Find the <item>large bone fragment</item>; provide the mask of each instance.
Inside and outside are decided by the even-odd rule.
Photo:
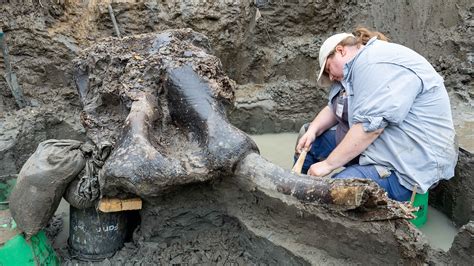
[[[226,117],[226,108],[234,99],[234,82],[227,77],[223,71],[219,59],[209,54],[210,48],[206,37],[187,29],[125,37],[119,40],[109,39],[95,44],[84,51],[75,63],[75,75],[76,85],[84,107],[81,119],[89,138],[98,146],[105,141],[112,144],[112,151],[100,171],[99,180],[102,195],[110,197],[121,196],[125,193],[139,196],[143,198],[160,196],[165,192],[183,185],[210,181],[218,178],[232,176],[233,170],[239,161],[249,153],[257,151],[257,147],[249,137],[229,123]]]
[[[329,205],[338,210],[348,211],[347,215],[364,220],[381,220],[401,218],[413,218],[412,214],[404,208],[397,208],[401,203],[389,199],[384,191],[375,183],[369,180],[357,179],[335,179],[312,177],[305,175],[296,175],[269,162],[256,153],[251,153],[239,163],[234,174],[239,178],[246,179],[258,189],[269,191],[277,191],[287,195],[291,195],[301,201],[309,203],[317,203]]]

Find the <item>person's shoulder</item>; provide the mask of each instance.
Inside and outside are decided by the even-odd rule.
[[[400,51],[411,52],[415,53],[415,51],[408,47],[398,43],[390,42],[379,40],[378,40],[373,44],[377,45],[375,46],[382,51],[388,52],[392,51]]]
[[[395,60],[405,56],[415,58],[420,55],[410,48],[400,44],[380,40],[376,40],[367,50],[365,58],[366,62],[370,64],[376,63],[391,62]]]

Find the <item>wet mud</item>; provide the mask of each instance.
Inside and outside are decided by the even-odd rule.
[[[210,183],[195,186],[187,185],[147,199],[140,213],[142,222],[131,241],[113,257],[97,264],[171,263],[306,264],[403,263],[464,264],[473,260],[473,237],[472,228],[474,197],[472,150],[473,93],[472,76],[472,3],[468,0],[417,2],[355,1],[324,2],[316,1],[187,1],[185,6],[179,1],[123,1],[112,3],[122,36],[126,37],[176,28],[190,28],[209,37],[208,49],[221,61],[223,72],[234,81],[235,98],[226,96],[233,107],[227,114],[231,123],[242,130],[252,133],[295,131],[327,103],[325,92],[315,85],[318,47],[325,38],[335,32],[352,29],[357,25],[369,26],[388,34],[392,41],[411,47],[426,57],[443,76],[450,96],[461,145],[467,150],[461,152],[455,178],[449,182],[441,183],[429,197],[432,205],[446,214],[461,228],[449,252],[430,248],[421,234],[404,219],[375,222],[361,222],[360,217],[315,204],[303,203],[288,195],[269,190],[266,183],[258,185],[247,180],[229,178],[229,169],[218,169],[212,179],[203,172],[198,174]],[[44,1],[26,1],[21,5],[8,1],[0,6],[0,24],[9,47],[12,66],[30,106],[19,110],[5,80],[0,78],[0,172],[16,175],[40,142],[52,138],[66,138],[80,140],[105,138],[114,144],[121,136],[119,131],[98,130],[93,134],[81,124],[87,116],[82,115],[81,90],[76,92],[73,61],[84,49],[115,34],[107,8],[108,1]],[[91,99],[104,105],[88,114],[103,118],[112,113],[123,115],[98,122],[111,123],[109,128],[122,127],[132,106],[130,101],[104,91],[101,97]],[[174,146],[157,138],[151,143],[165,154],[173,153],[180,159],[202,149],[203,140]],[[117,79],[101,80],[101,74],[109,65],[90,57],[96,70],[93,80],[98,87],[110,88]],[[188,136],[173,128],[163,131],[151,128],[167,137],[176,136],[177,143],[186,143]],[[65,264],[72,265],[79,262],[69,257],[63,246],[61,251]],[[3,58],[0,58],[0,75],[4,76]],[[182,94],[184,98],[194,99],[193,95]],[[171,116],[178,117],[184,115],[178,111]],[[146,128],[147,122],[134,129]],[[118,192],[112,185],[109,193]],[[120,60],[113,66],[120,69]],[[131,186],[128,192],[138,192]],[[149,71],[149,76],[160,75]],[[154,80],[145,80],[149,86]],[[198,119],[207,113],[198,113]],[[156,190],[146,196],[155,196]]]

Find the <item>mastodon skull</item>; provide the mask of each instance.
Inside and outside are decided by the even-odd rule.
[[[203,35],[187,29],[128,37],[121,40],[111,38],[86,49],[75,62],[75,80],[83,106],[81,120],[87,131],[88,137],[98,146],[111,142],[113,149],[101,170],[100,179],[102,192],[106,194],[114,194],[121,190],[141,196],[156,196],[162,191],[174,186],[196,182],[203,182],[221,176],[230,176],[237,163],[247,154],[258,150],[251,139],[228,122],[225,114],[226,108],[234,99],[234,82],[223,73],[219,59],[210,54],[209,40]]]

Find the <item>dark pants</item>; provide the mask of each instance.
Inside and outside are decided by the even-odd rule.
[[[394,171],[391,171],[391,175],[381,178],[374,165],[359,165],[357,160],[353,160],[346,165],[344,170],[334,175],[332,178],[337,178],[341,179],[350,178],[359,178],[370,179],[374,181],[387,192],[390,198],[399,201],[408,201],[411,195],[411,191],[401,185]],[[328,130],[317,138],[313,143],[309,152],[308,152],[303,165],[302,173],[306,174],[312,164],[325,160],[334,149],[336,146],[335,130]],[[297,158],[295,156],[295,163]]]

